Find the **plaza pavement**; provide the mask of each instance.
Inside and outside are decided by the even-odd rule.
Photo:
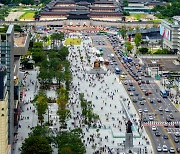
[[[92,40],[88,37],[78,36],[82,38],[82,42],[80,46],[69,47],[70,52],[68,60],[70,60],[73,77],[70,94],[70,102],[67,107],[70,109],[72,118],[67,121],[68,129],[72,129],[74,128],[81,127],[83,131],[84,136],[83,141],[86,147],[86,153],[91,154],[96,151],[107,154],[110,148],[112,153],[123,153],[123,141],[125,141],[125,136],[126,128],[125,124],[129,117],[134,124],[133,135],[137,138],[134,138],[134,145],[136,153],[141,149],[141,153],[145,153],[145,147],[147,147],[148,154],[152,152],[152,146],[145,142],[150,141],[144,129],[140,130],[136,124],[135,124],[139,119],[138,115],[130,99],[121,82],[114,73],[102,66],[107,72],[104,76],[101,74],[99,79],[93,74],[89,74],[90,69],[91,70],[96,57],[92,47]],[[19,124],[22,127],[18,129],[17,141],[14,145],[14,154],[20,154],[19,148],[22,144],[22,142],[27,136],[31,129],[27,127],[33,127],[37,125],[37,112],[31,112],[36,108],[30,103],[28,103],[23,106],[21,116],[25,120],[20,120]],[[96,132],[97,128],[88,127],[82,123],[83,119],[80,114],[81,110],[79,99],[79,93],[84,93],[85,99],[92,101],[93,107],[93,112],[99,115],[100,119],[97,123],[99,127],[99,132]],[[24,83],[27,89],[25,99],[24,97],[24,102],[28,102],[33,99],[36,93],[38,92],[39,84],[37,80],[37,71],[33,70],[34,71],[29,71],[29,75],[25,79],[26,83]],[[49,127],[54,131],[59,130],[58,117],[56,114],[58,108],[56,104],[49,104],[49,110],[50,120],[53,120],[53,126]],[[47,92],[48,97],[57,97],[53,88]],[[91,63],[89,64],[86,57],[87,53],[90,57]],[[83,58],[83,63],[81,63],[79,53],[79,49]],[[57,153],[57,149],[54,148],[54,154]],[[47,112],[45,116],[45,121],[47,121]],[[72,33],[71,37],[78,37],[73,35]]]

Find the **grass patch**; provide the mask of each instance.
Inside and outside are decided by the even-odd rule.
[[[67,38],[65,41],[65,45],[80,45],[81,43],[81,39],[79,38]]]
[[[150,20],[150,22],[155,23],[161,23],[161,19],[157,19],[153,20]]]
[[[136,20],[140,20],[144,18],[146,18],[146,14],[131,14],[130,17],[132,17],[136,19]]]
[[[20,17],[21,20],[34,20],[34,18],[35,12],[31,11],[33,12],[26,12],[21,16]]]

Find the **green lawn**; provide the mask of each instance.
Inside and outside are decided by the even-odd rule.
[[[138,20],[142,19],[146,17],[146,14],[131,14],[130,17],[132,17],[136,19],[137,20]]]
[[[80,45],[81,43],[81,39],[79,38],[67,38],[65,41],[65,45]]]
[[[157,19],[153,20],[150,20],[150,22],[155,23],[161,23],[161,19]]]
[[[26,12],[19,18],[22,20],[34,20],[34,18],[35,12],[33,11],[31,12]]]

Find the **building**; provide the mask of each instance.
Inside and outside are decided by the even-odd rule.
[[[6,68],[5,66],[0,64],[0,137],[1,135],[0,140],[0,153],[5,154],[9,153],[8,152],[8,100],[7,83],[7,79]]]
[[[8,105],[6,105],[5,102],[6,95],[5,94],[3,102],[5,107],[9,106],[8,107],[8,144],[11,145],[14,137],[14,53],[13,55],[14,47],[14,27],[13,25],[9,25],[8,30],[5,32],[0,34],[0,64],[5,66],[6,68],[7,80],[7,84],[8,100]],[[6,129],[6,125],[2,125],[3,128],[4,126],[4,130]],[[4,112],[5,110],[6,112],[7,108],[4,108]],[[1,148],[5,147],[7,147],[8,146],[4,146]],[[8,151],[6,150],[5,150],[3,151]],[[1,152],[1,149],[0,150]]]
[[[143,5],[145,4],[140,4],[136,3],[138,4],[134,3],[136,4],[128,4],[128,6],[123,8],[124,10],[125,11],[130,13],[131,14],[149,14],[151,12],[151,8],[148,6]]]
[[[75,1],[73,0],[63,1],[65,0],[53,0],[47,5],[46,5],[42,13],[41,14],[40,20],[52,20],[57,19],[84,20],[94,19],[99,20],[121,20],[122,16],[122,11],[121,9],[115,2],[111,1],[103,0],[105,1],[96,1],[93,3],[89,3],[84,1],[75,3]],[[77,15],[80,14],[80,11],[82,15]]]
[[[170,50],[174,53],[180,54],[180,16],[176,16],[174,17],[173,18],[173,22],[171,22],[167,20],[162,20],[160,27],[160,33],[163,37],[163,48],[166,48]]]
[[[163,5],[167,2],[163,2],[159,0],[128,0],[128,4],[133,5],[131,6],[135,5],[134,6],[138,4],[141,4],[152,7],[159,5]]]

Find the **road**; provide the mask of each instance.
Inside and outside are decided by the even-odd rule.
[[[166,122],[166,117],[170,115],[171,112],[175,118],[170,120],[173,122],[179,122],[180,120],[180,114],[168,98],[166,99],[162,98],[160,95],[160,89],[155,83],[153,78],[142,76],[143,72],[144,71],[138,72],[134,64],[129,66],[125,64],[124,66],[122,63],[122,57],[119,56],[115,55],[115,61],[117,61],[117,63],[110,62],[111,65],[109,67],[113,72],[116,67],[120,68],[121,70],[127,74],[126,76],[126,80],[124,80],[124,86],[129,93],[129,94],[134,95],[129,97],[132,98],[130,99],[138,101],[134,105],[138,113],[139,108],[140,109],[144,110],[145,108],[149,112],[145,111],[142,115],[139,113],[140,116],[142,116],[142,120],[146,117],[148,121],[148,122],[144,124],[144,126],[151,140],[154,150],[155,153],[157,153],[157,146],[167,145],[169,150],[170,146],[171,147],[175,148],[180,147],[180,143],[175,143],[174,140],[174,133],[176,132],[180,132],[180,128],[175,128],[173,125],[166,128],[163,124],[159,123],[162,122]],[[110,44],[110,39],[108,40],[106,36],[100,35],[102,36],[93,36],[93,41],[96,47],[98,48],[102,48],[104,52],[103,58],[108,58],[111,62],[111,58],[107,55],[114,54],[116,52],[121,51],[122,47],[120,46],[121,42],[117,41],[119,39],[115,38],[111,43],[113,44],[113,46]],[[132,74],[132,69],[139,77],[141,73],[142,82],[147,80],[150,82],[139,85],[138,84],[130,74]],[[156,125],[160,133],[160,137],[156,137],[154,131],[152,131],[152,126],[153,126]],[[149,119],[149,115],[152,115],[153,119],[153,121],[157,122],[157,124],[151,124],[150,120]],[[147,96],[146,97],[144,92],[142,92],[146,90],[147,91],[151,91],[152,93]],[[139,102],[143,97],[145,101],[144,105],[141,105]],[[161,101],[161,103],[156,102],[158,97]],[[163,136],[167,135],[169,139],[164,139]],[[165,109],[169,109],[170,112],[166,112]],[[163,111],[159,111],[158,109],[163,109]],[[154,104],[150,103],[150,101],[152,102],[153,100]],[[114,45],[115,48],[113,50]]]

